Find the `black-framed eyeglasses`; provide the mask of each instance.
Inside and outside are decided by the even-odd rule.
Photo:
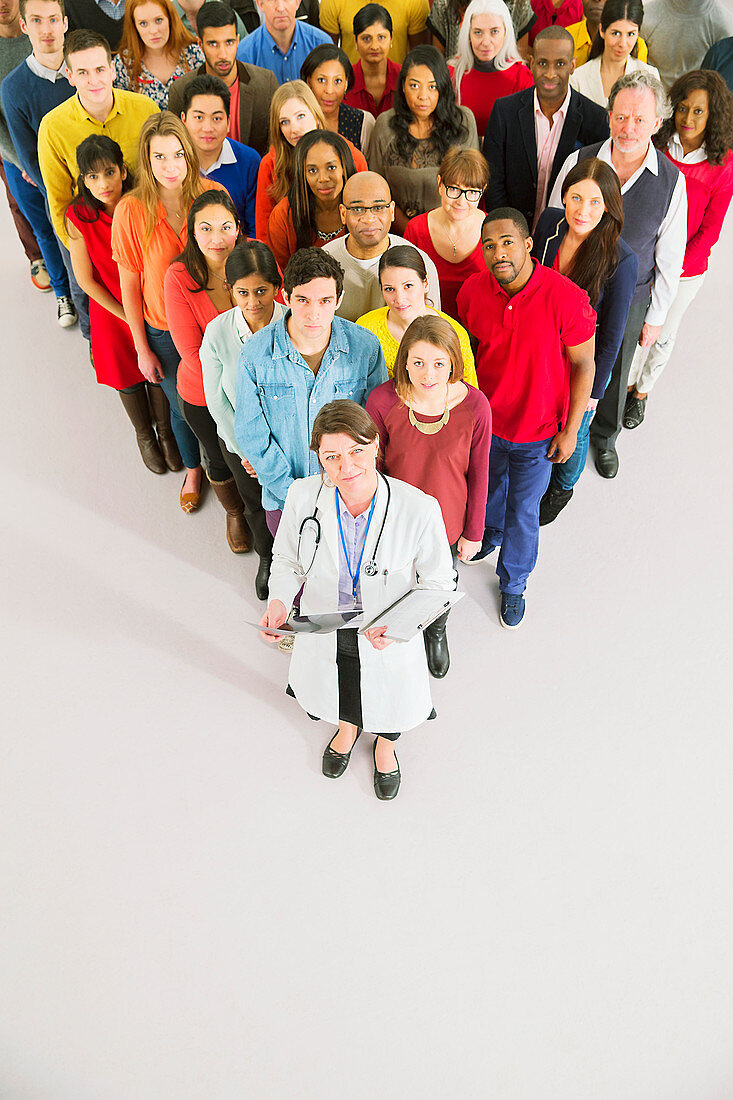
[[[444,185],[447,198],[457,199],[464,195],[468,202],[478,202],[483,194],[483,190],[473,189],[466,189],[451,185]]]
[[[383,214],[390,211],[392,203],[369,206],[356,205],[352,206],[346,206],[345,209],[357,217],[363,217],[369,214]]]

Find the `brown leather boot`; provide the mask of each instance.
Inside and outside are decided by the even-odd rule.
[[[214,481],[209,478],[211,486],[227,515],[226,528],[226,537],[231,550],[235,553],[245,553],[251,549],[251,535],[244,516],[244,506],[233,477],[223,481]]]
[[[167,466],[159,445],[153,425],[148,398],[145,385],[130,393],[120,392],[120,398],[127,414],[135,429],[138,446],[144,463],[148,469],[157,474],[163,474],[167,472]]]
[[[183,462],[172,430],[170,418],[170,407],[167,399],[160,385],[148,385],[147,387],[150,405],[156,425],[159,445],[168,468],[175,473],[183,470]]]

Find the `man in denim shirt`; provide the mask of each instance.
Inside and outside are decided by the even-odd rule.
[[[370,331],[335,315],[343,290],[343,270],[336,260],[320,248],[308,247],[293,254],[284,271],[283,298],[289,310],[282,320],[264,327],[244,343],[239,359],[236,395],[235,434],[242,453],[246,456],[262,486],[262,499],[271,532],[275,533],[291,481],[320,472],[317,457],[309,448],[314,419],[322,406],[335,399],[350,399],[364,406],[371,389],[388,380],[387,370],[379,341]]]

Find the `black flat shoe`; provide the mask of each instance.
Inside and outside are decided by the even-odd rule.
[[[255,579],[255,592],[258,599],[264,601],[268,599],[269,591],[269,580],[271,564],[271,558],[267,557],[261,557]]]
[[[338,729],[324,751],[322,759],[322,772],[324,776],[335,779],[340,777],[345,771],[348,765],[353,748],[362,731],[358,729],[352,748],[345,754],[340,753],[330,747],[338,733]]]
[[[634,429],[644,421],[647,397],[639,398],[630,393],[625,405],[622,421],[624,429]]]
[[[607,479],[613,478],[617,475],[619,467],[619,460],[617,452],[615,448],[610,448],[606,449],[600,449],[596,452],[595,461],[595,465],[598,473],[603,477]]]
[[[399,768],[399,764],[395,755],[398,766],[395,771],[387,772],[380,772],[376,766],[376,738],[375,738],[373,751],[374,763],[374,788],[377,798],[381,800],[392,800],[397,794],[400,786],[401,778],[401,773]]]

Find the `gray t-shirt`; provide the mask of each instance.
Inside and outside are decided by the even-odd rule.
[[[663,83],[668,90],[676,79],[684,73],[699,68],[708,49],[722,39],[733,34],[733,12],[718,0],[647,0],[641,34],[647,43],[649,54],[648,61],[658,69]]]
[[[30,39],[22,32],[17,38],[0,38],[0,87],[5,78],[32,53]],[[4,161],[9,161],[18,168],[21,167],[14,149],[4,113],[0,104],[0,155]]]

